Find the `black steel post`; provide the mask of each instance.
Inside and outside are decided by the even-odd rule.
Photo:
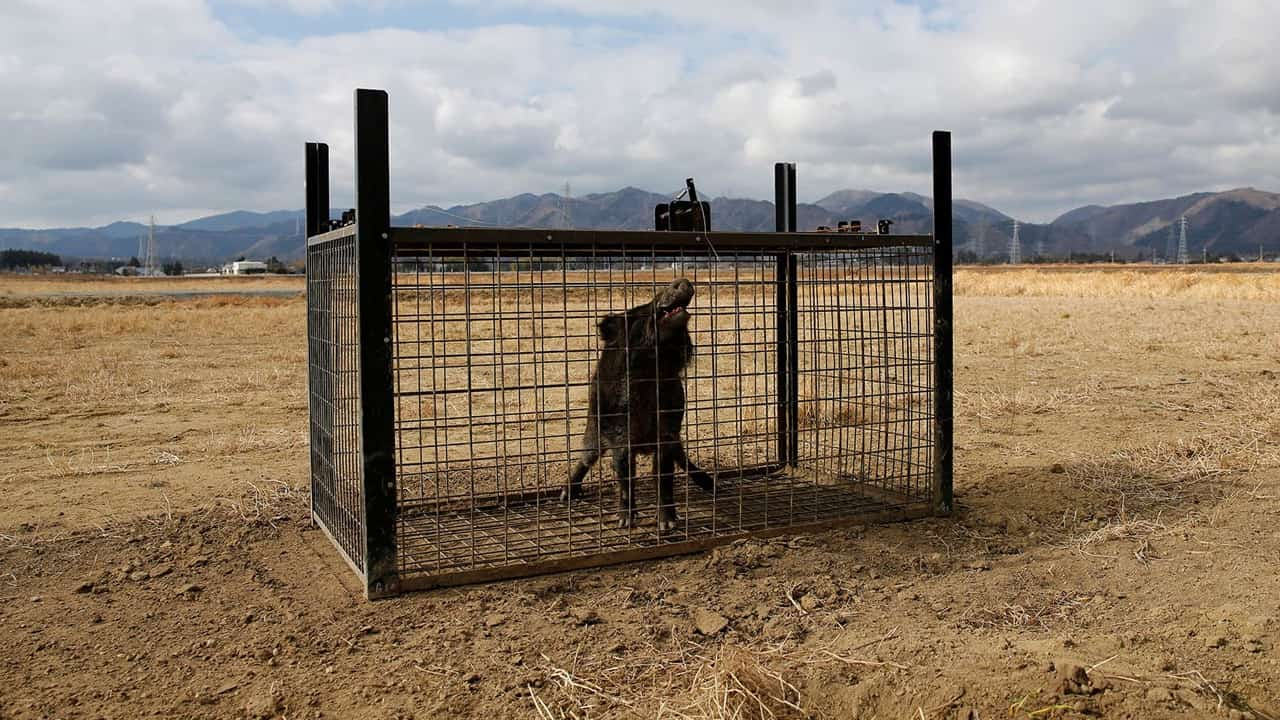
[[[787,459],[788,465],[797,466],[799,457],[798,427],[799,409],[799,384],[800,370],[799,366],[798,259],[795,253],[789,253],[786,278],[787,292],[787,307],[788,389],[788,419],[787,428],[789,436],[788,445],[789,454]],[[796,168],[794,163],[787,163],[787,230],[793,233],[797,231],[797,203]]]
[[[307,391],[309,414],[309,450],[311,473],[310,477],[312,521],[317,523],[315,510],[316,486],[321,440],[317,433],[318,414],[319,410],[312,397],[317,390],[314,385],[320,381],[316,371],[317,366],[331,367],[322,363],[332,362],[323,356],[326,346],[316,340],[317,315],[321,299],[320,294],[312,290],[312,284],[315,274],[311,252],[304,238],[304,256],[306,264],[306,296],[308,352],[308,386]],[[328,146],[323,143],[307,142],[305,146],[305,205],[306,239],[320,231],[319,217],[327,218],[329,198],[328,189]]]
[[[789,208],[787,187],[788,177],[786,163],[775,163],[775,232],[788,232],[789,222],[787,218],[787,212]]]
[[[355,94],[355,171],[356,247],[358,275],[360,421],[366,541],[366,595],[373,598],[398,592],[396,545],[396,480],[395,476],[392,348],[388,96],[383,90],[356,89]]]
[[[951,513],[953,506],[953,308],[952,302],[953,250],[951,137],[949,132],[935,131],[932,136],[934,216],[933,282],[934,296],[934,443],[934,504],[938,513]]]
[[[787,349],[788,332],[787,293],[790,252],[776,254],[775,278],[776,294],[776,396],[778,463],[785,466],[792,456],[790,445],[789,365],[790,355]],[[790,225],[788,218],[789,200],[787,163],[775,163],[775,232],[787,232]]]
[[[787,163],[786,168],[787,190],[788,194],[787,201],[787,232],[797,232],[797,204],[796,181],[796,168],[794,163]]]
[[[309,142],[306,145],[306,204],[305,218],[306,238],[328,230],[329,208],[329,179],[328,144]]]

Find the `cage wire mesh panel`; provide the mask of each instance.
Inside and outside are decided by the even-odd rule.
[[[833,522],[874,512],[928,510],[933,488],[933,300],[931,243],[792,252],[695,246],[680,250],[605,244],[562,246],[515,241],[434,248],[425,229],[404,243],[393,230],[393,324],[398,573],[408,584],[427,585],[483,571],[496,578],[512,569],[588,557],[625,557],[628,552],[655,554],[717,539]],[[659,531],[653,456],[639,458],[635,482],[637,525],[618,528],[617,484],[607,452],[586,476],[581,497],[561,500],[588,421],[589,379],[601,351],[597,325],[602,317],[652,301],[659,290],[682,277],[694,283],[688,328],[697,351],[685,371],[684,447],[691,460],[715,478],[715,490],[706,492],[677,471],[673,495],[679,519],[675,530]]]
[[[928,500],[934,488],[933,318],[932,253],[927,247],[901,247],[838,253],[811,253],[799,257],[798,290],[798,467],[808,473],[815,485],[855,482],[863,493],[893,505]]]
[[[309,361],[308,384],[310,411],[310,450],[313,515],[358,572],[364,573],[366,535],[361,467],[362,461],[359,416],[359,331],[354,227],[317,241],[310,241],[307,250],[307,290]]]

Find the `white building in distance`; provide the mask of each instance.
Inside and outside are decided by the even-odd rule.
[[[254,275],[267,274],[268,268],[266,263],[258,261],[236,261],[224,265],[221,270],[221,274],[226,275]]]

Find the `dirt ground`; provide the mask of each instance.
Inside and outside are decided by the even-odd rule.
[[[140,297],[137,283],[0,279],[0,605],[0,718],[139,717],[922,718],[1231,717],[1280,718],[1280,474],[1280,270],[1256,265],[1250,271],[961,270],[956,277],[956,498],[954,517],[734,544],[702,555],[366,602],[336,552],[308,521],[304,302],[295,295]],[[302,287],[297,278],[274,281],[273,290]],[[204,291],[215,279],[176,289]]]

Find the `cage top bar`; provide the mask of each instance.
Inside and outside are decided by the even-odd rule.
[[[307,243],[308,247],[343,238],[353,236],[356,231],[355,225],[349,225],[323,232],[308,237]]]
[[[932,247],[933,239],[928,235],[859,235],[843,233],[699,232],[620,230],[579,230],[516,228],[472,228],[394,227],[391,231],[395,253],[429,251],[433,252],[516,248],[549,251],[603,249],[609,254],[632,254],[638,252],[667,251],[690,255],[730,252],[824,251],[873,248]],[[315,241],[323,241],[328,236],[319,236]]]
[[[931,235],[905,234],[884,235],[816,232],[777,233],[773,232],[695,232],[632,230],[577,230],[512,227],[457,228],[453,227],[402,227],[391,228],[396,251],[429,249],[436,251],[468,249],[545,247],[549,250],[617,248],[619,253],[669,249],[691,254],[691,248],[709,252],[708,243],[718,252],[847,250],[852,249],[914,247],[932,247],[933,241]],[[308,245],[318,245],[355,234],[356,226],[351,225],[308,237]]]

